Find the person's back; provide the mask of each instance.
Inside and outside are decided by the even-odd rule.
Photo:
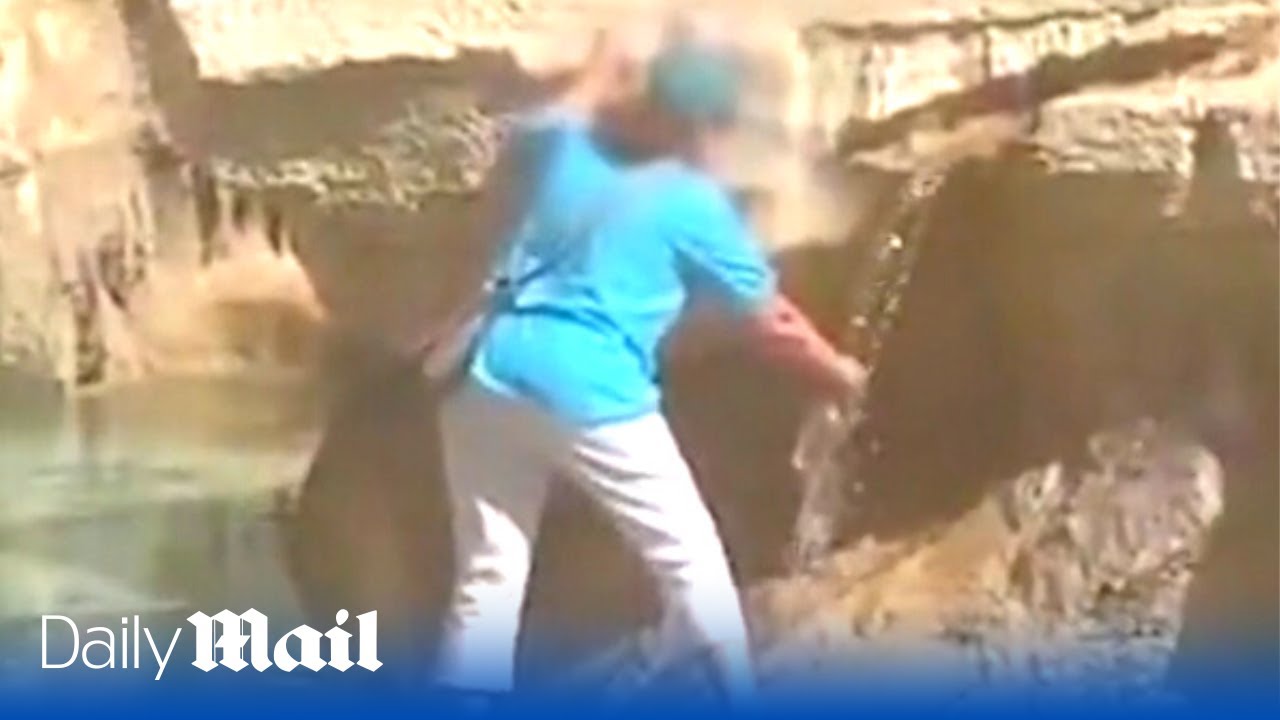
[[[724,190],[702,172],[672,159],[631,163],[616,158],[593,133],[588,119],[562,111],[541,113],[512,140],[526,190],[525,209],[500,265],[504,273],[518,280],[510,301],[497,311],[472,366],[472,375],[488,388],[507,395],[526,398],[572,424],[586,426],[629,419],[657,409],[659,398],[658,346],[679,315],[690,292],[703,293],[749,311],[773,293],[773,273]]]

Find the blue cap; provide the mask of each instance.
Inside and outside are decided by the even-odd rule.
[[[739,66],[733,54],[724,50],[689,44],[679,44],[663,50],[650,64],[648,76],[648,90],[650,98],[662,108],[685,120],[701,124],[725,124],[733,121],[738,113],[742,80]]]

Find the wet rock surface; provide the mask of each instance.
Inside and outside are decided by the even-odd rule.
[[[987,499],[958,519],[918,536],[883,542],[868,537],[834,554],[810,573],[758,582],[745,591],[760,683],[766,697],[800,697],[830,689],[935,707],[996,700],[1042,701],[1057,697],[1140,704],[1171,699],[1166,675],[1181,631],[1189,583],[1222,511],[1224,476],[1217,458],[1203,446],[1167,428],[1146,421],[1094,435],[1083,460],[1036,467],[998,486]],[[609,689],[615,702],[629,702],[674,682],[685,691],[710,693],[696,667],[647,667],[648,640],[642,632],[580,667],[568,686]]]
[[[944,681],[937,700],[948,701],[975,694],[1008,692],[1097,693],[1139,699],[1163,692],[1167,667],[1177,642],[1190,580],[1222,509],[1224,479],[1219,461],[1205,447],[1147,423],[1092,436],[1088,460],[1077,465],[1057,462],[1029,471],[998,487],[992,495],[952,524],[927,536],[882,545],[869,538],[834,556],[812,575],[766,582],[747,591],[763,683],[776,691],[872,675],[907,683],[917,677]]]

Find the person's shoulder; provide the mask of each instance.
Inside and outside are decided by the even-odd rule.
[[[686,217],[699,218],[707,222],[731,222],[737,218],[737,209],[731,190],[715,177],[683,163],[673,163],[666,181],[666,195],[669,202]]]
[[[744,237],[749,231],[729,189],[713,176],[687,165],[673,163],[650,179],[651,187],[656,188],[649,194],[654,221],[675,242],[693,242],[700,243]]]
[[[654,182],[662,188],[662,193],[669,202],[688,212],[717,214],[732,213],[734,206],[731,194],[726,186],[709,174],[683,163],[671,162],[656,168]]]

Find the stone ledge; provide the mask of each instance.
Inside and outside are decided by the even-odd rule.
[[[921,160],[912,144],[919,124],[940,116],[943,125],[972,116],[1039,108],[1040,127],[1030,140],[1041,147],[1051,168],[1067,172],[1127,171],[1186,174],[1192,125],[1206,112],[1231,115],[1239,146],[1241,174],[1252,181],[1275,182],[1274,106],[1263,93],[1235,94],[1236,79],[1210,79],[1163,87],[1151,78],[1213,60],[1248,33],[1264,33],[1280,24],[1280,6],[1272,0],[1078,0],[958,2],[949,0],[851,1],[806,0],[793,4],[750,3],[742,9],[743,34],[769,78],[752,99],[753,115],[775,135],[750,152],[750,165],[775,166],[777,153],[803,163],[836,156],[893,170],[912,168]],[[366,79],[371,97],[382,67],[389,80],[364,120],[328,130],[333,137],[263,128],[268,144],[235,130],[210,149],[216,176],[230,185],[254,188],[300,188],[326,202],[416,206],[433,193],[469,193],[486,171],[498,122],[484,98],[488,60],[505,57],[517,70],[557,52],[566,63],[601,19],[658,7],[643,0],[528,0],[496,4],[479,0],[390,0],[376,4],[330,0],[231,0],[214,4],[188,0],[168,0],[197,60],[198,81],[214,89],[212,111],[247,118],[282,101],[265,99],[267,88],[307,84],[335,94],[350,90],[324,84],[342,68]],[[412,91],[395,118],[390,97]],[[774,20],[767,36],[754,26],[761,17]],[[724,9],[726,2],[714,0],[697,4]],[[417,85],[401,87],[411,75]]]
[[[317,71],[343,64],[411,58],[433,61],[450,60],[469,49],[508,49],[534,63],[548,54],[572,55],[583,49],[588,29],[620,23],[635,13],[660,14],[664,7],[699,8],[731,12],[733,17],[789,26],[793,32],[813,25],[848,36],[909,36],[984,28],[1022,29],[1048,24],[1102,21],[1110,25],[1172,14],[1180,16],[1274,10],[1271,0],[1185,0],[992,0],[977,3],[960,0],[797,0],[790,2],[695,0],[678,4],[656,0],[350,0],[167,0],[192,44],[202,79],[229,82],[251,82]]]
[[[1191,173],[1193,161],[1192,145],[1196,137],[1196,124],[1209,117],[1223,122],[1233,141],[1239,177],[1246,181],[1267,184],[1280,184],[1280,102],[1273,98],[1268,102],[1232,92],[1234,82],[1186,88],[1158,87],[1096,91],[1061,99],[1045,107],[1035,140],[1051,170],[1069,172],[1136,172],[1185,175]],[[1280,82],[1280,75],[1272,72],[1257,78]]]
[[[1170,81],[1093,89],[1051,100],[1035,110],[1034,117],[987,115],[964,121],[976,125],[986,121],[1003,121],[1006,136],[1021,134],[1021,142],[1032,148],[1045,170],[1052,173],[1114,173],[1188,177],[1194,169],[1194,145],[1201,125],[1207,121],[1220,123],[1228,133],[1233,162],[1232,173],[1245,182],[1280,186],[1280,98],[1266,98],[1265,89],[1280,81],[1280,65],[1274,65],[1247,77],[1174,83]],[[847,155],[854,164],[892,172],[909,172],[933,151],[930,136],[947,134],[927,127],[904,134],[900,140]]]

